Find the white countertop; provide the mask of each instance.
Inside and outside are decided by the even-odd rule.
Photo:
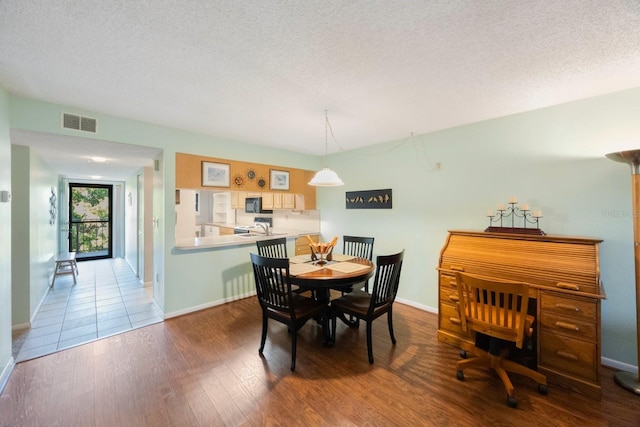
[[[179,250],[188,250],[210,248],[214,248],[238,245],[245,245],[249,244],[254,245],[257,240],[264,240],[284,237],[288,239],[308,235],[315,235],[320,234],[316,231],[287,230],[285,229],[271,229],[272,235],[259,234],[247,237],[240,237],[242,234],[225,235],[189,238],[182,238],[176,239],[176,244],[175,248]]]

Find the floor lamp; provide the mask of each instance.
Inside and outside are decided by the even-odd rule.
[[[627,151],[610,153],[605,156],[612,160],[629,164],[631,166],[632,182],[633,225],[634,235],[635,282],[636,298],[636,325],[637,341],[638,363],[639,373],[635,374],[628,372],[620,371],[615,373],[614,378],[615,382],[626,389],[640,395],[640,293],[640,190],[640,149]]]

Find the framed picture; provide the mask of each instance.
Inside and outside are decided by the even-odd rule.
[[[202,186],[230,187],[230,164],[217,163],[202,161]]]
[[[289,172],[285,171],[270,169],[270,189],[277,190],[289,190],[290,185]]]

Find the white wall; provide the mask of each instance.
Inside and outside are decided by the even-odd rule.
[[[347,185],[339,188],[322,188],[318,190],[318,205],[322,211],[322,231],[325,238],[342,234],[372,235],[376,238],[374,251],[376,255],[392,253],[406,248],[405,260],[399,298],[436,309],[438,300],[436,265],[449,228],[483,230],[488,224],[486,212],[514,196],[543,211],[541,228],[549,234],[588,236],[605,239],[600,248],[601,272],[607,295],[602,305],[603,356],[629,364],[636,365],[636,331],[630,172],[627,166],[607,160],[603,154],[623,148],[640,148],[640,89],[636,89],[460,127],[343,153],[329,158],[329,166],[337,172]],[[393,189],[393,210],[346,210],[345,191]],[[440,172],[433,167],[436,162],[441,162]]]

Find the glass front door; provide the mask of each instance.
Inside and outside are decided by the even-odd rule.
[[[69,251],[76,252],[76,258],[79,260],[112,258],[112,185],[69,183]]]

